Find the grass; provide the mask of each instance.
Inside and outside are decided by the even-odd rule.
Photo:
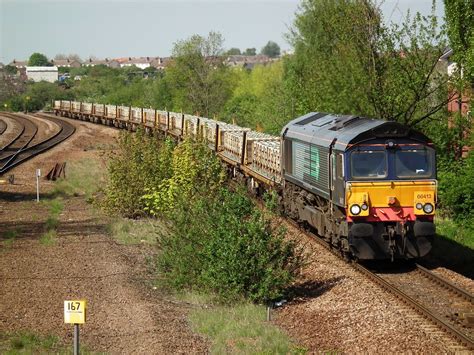
[[[266,308],[263,306],[246,303],[230,306],[218,306],[193,310],[190,314],[190,319],[192,326],[195,331],[208,337],[211,342],[211,353],[216,354],[227,353],[250,354],[305,354],[306,350],[297,346],[276,326],[266,321]],[[200,295],[189,295],[184,298],[191,303],[200,303],[208,300],[208,297]]]
[[[41,336],[28,332],[21,332],[19,333],[0,333],[0,353],[5,354],[17,354],[22,353],[26,354],[41,353],[67,353],[64,347],[60,345],[59,338],[51,335],[45,336]]]
[[[0,354],[10,355],[23,354],[72,354],[72,343],[66,345],[61,341],[59,337],[52,335],[40,335],[26,331],[21,332],[0,332]],[[96,352],[92,352],[85,346],[81,343],[80,352],[82,354],[103,354]]]
[[[86,200],[91,200],[94,194],[99,190],[101,182],[103,182],[105,174],[104,175],[105,170],[97,160],[91,159],[81,159],[83,160],[74,161],[66,165],[66,178],[61,178],[56,181],[53,191],[53,195],[69,197],[72,196],[85,196]]]
[[[134,220],[122,218],[118,218],[113,220],[108,224],[107,229],[109,234],[120,243],[129,245],[132,244],[141,244],[139,243],[154,245],[158,242],[156,238],[157,234],[156,229],[160,227],[160,221],[153,219]]]
[[[19,231],[18,229],[15,229],[11,230],[5,231],[2,237],[4,243],[3,243],[5,247],[11,247],[19,233]]]
[[[49,230],[40,237],[40,244],[47,246],[55,245],[57,238],[57,234],[56,230]]]
[[[444,266],[452,269],[474,279],[474,268],[471,266],[474,265],[474,223],[470,221],[465,221],[465,223],[459,223],[447,218],[438,218],[436,221],[437,235],[434,242],[432,251],[428,256],[429,259],[433,259]]]
[[[457,223],[450,219],[439,219],[436,221],[437,233],[445,238],[455,241],[455,242],[474,250],[474,227],[472,221],[465,221],[468,223],[461,224]]]

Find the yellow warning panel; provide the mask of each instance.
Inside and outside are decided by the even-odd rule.
[[[69,300],[64,302],[64,319],[65,323],[80,324],[84,324],[86,319],[86,300]]]

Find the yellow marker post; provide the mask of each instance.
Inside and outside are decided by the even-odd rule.
[[[79,355],[79,324],[84,324],[86,319],[86,300],[69,300],[64,302],[64,322],[70,324],[74,324],[74,336],[73,351],[74,355]]]

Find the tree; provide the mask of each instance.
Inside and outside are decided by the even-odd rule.
[[[241,55],[241,52],[239,48],[238,48],[232,47],[234,48],[230,48],[226,53],[226,55]]]
[[[5,73],[9,75],[15,75],[17,72],[17,68],[14,66],[10,65],[6,65],[4,68]]]
[[[40,53],[33,53],[30,57],[28,63],[29,66],[51,66],[51,64],[46,56]]]
[[[272,41],[270,41],[262,48],[261,53],[261,54],[266,55],[271,58],[274,58],[280,56],[280,48],[278,44]]]
[[[220,112],[220,111],[231,94],[232,80],[232,71],[228,67],[224,65],[221,56],[223,52],[222,48],[223,40],[221,35],[214,32],[210,32],[207,38],[197,35],[195,35],[186,40],[175,43],[173,50],[173,54],[174,60],[167,69],[165,79],[173,97],[173,107],[177,110],[182,110],[186,112],[198,112],[202,115],[211,116]]]
[[[247,48],[243,54],[247,56],[255,56],[256,54],[256,48]]]
[[[450,45],[453,50],[453,60],[462,68],[466,79],[474,86],[474,15],[474,2],[471,0],[444,0],[447,29]]]
[[[433,14],[425,17],[418,14],[412,17],[408,15],[401,25],[385,25],[380,10],[372,0],[340,1],[312,0],[304,0],[289,38],[295,49],[295,55],[287,60],[287,77],[297,112],[302,113],[314,110],[347,114],[357,114],[389,120],[394,120],[410,125],[416,125],[444,110],[450,98],[447,92],[447,77],[437,70],[438,61],[446,45],[443,34],[439,32],[437,19]]]
[[[64,54],[56,54],[54,58],[54,60],[63,60],[67,59],[67,56]]]

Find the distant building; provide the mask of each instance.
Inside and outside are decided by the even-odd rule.
[[[27,66],[26,69],[26,76],[28,80],[32,80],[35,82],[43,81],[52,82],[52,83],[58,80],[58,69],[56,66],[46,67],[41,67]]]
[[[26,68],[27,64],[28,64],[27,61],[19,61],[15,59],[8,65],[16,67],[18,69]]]
[[[130,57],[126,58],[117,58],[116,61],[118,61],[121,67],[135,66],[141,69],[144,69],[150,67],[152,62],[157,58],[154,57]]]
[[[81,63],[80,62],[76,60],[64,59],[59,59],[55,60],[53,58],[50,62],[55,66],[60,67],[65,67],[70,68],[68,67],[76,68],[81,67]]]
[[[0,70],[3,70],[4,68],[4,64],[0,62]]]
[[[99,65],[104,65],[111,68],[118,68],[120,67],[120,63],[117,61],[113,59],[112,60],[107,58],[103,59],[105,60],[95,59],[89,58],[89,59],[83,62],[82,65],[83,66],[90,67],[88,66],[93,67]]]
[[[171,58],[169,57],[156,57],[150,62],[150,66],[151,66],[159,70],[164,70],[166,67],[170,62]]]
[[[272,61],[268,56],[264,55],[246,56],[248,55],[231,55],[225,60],[225,64],[232,67],[239,67],[248,69],[252,69],[256,64],[266,65]]]

